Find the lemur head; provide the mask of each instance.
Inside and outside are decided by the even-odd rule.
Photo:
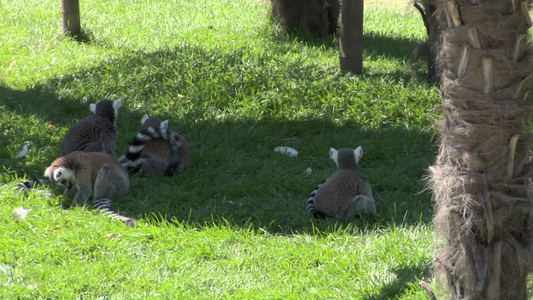
[[[169,129],[168,128],[168,120],[162,121],[156,118],[150,117],[146,114],[142,117],[141,121],[142,127],[143,129],[147,129],[150,127],[158,127],[163,130]]]
[[[118,111],[121,105],[122,101],[122,99],[120,99],[113,101],[105,99],[106,100],[102,100],[95,104],[90,104],[90,110],[96,115],[101,115],[105,116],[108,115],[113,114],[113,121],[117,120],[118,115]]]
[[[335,148],[330,148],[330,158],[335,162],[339,169],[348,169],[357,168],[357,164],[363,154],[363,149],[359,145],[355,150],[350,148],[342,148],[338,150],[334,149]]]
[[[56,183],[66,187],[70,187],[76,183],[76,178],[73,170],[72,169],[72,163],[71,158],[63,156],[53,161],[51,165],[44,172],[44,176],[49,178],[53,183]],[[78,153],[76,151],[71,153]]]
[[[64,166],[59,165],[54,162],[52,165],[45,170],[44,176],[49,178],[53,183],[56,183],[66,187],[72,187],[75,183],[75,179],[74,172],[70,169]]]

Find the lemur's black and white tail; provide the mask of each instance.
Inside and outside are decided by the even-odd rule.
[[[26,195],[30,192],[36,192],[41,194],[47,197],[53,197],[53,194],[46,190],[39,189],[38,187],[40,187],[46,180],[47,179],[42,179],[34,180],[28,179],[21,182],[16,185],[15,190],[20,193]]]
[[[104,198],[102,199],[94,200],[93,207],[99,212],[108,216],[108,217],[117,219],[121,221],[127,225],[129,227],[136,227],[137,223],[137,220],[124,216],[121,215],[115,212],[111,207],[112,200]]]
[[[146,129],[141,129],[135,137],[130,143],[128,150],[125,156],[120,159],[123,166],[132,171],[138,171],[141,166],[142,162],[141,154],[146,145],[146,143],[154,139],[162,138],[168,141],[171,147],[171,158],[165,170],[165,175],[172,176],[176,167],[181,162],[181,142],[178,135],[167,128],[153,127],[149,127]]]
[[[112,218],[118,219],[124,223],[129,227],[135,227],[137,224],[137,220],[127,217],[121,215],[117,213],[112,210],[111,206],[112,200],[103,198],[103,199],[95,200],[93,206],[97,211],[106,215]],[[32,191],[36,191],[44,194],[48,197],[53,197],[53,194],[47,191],[38,189],[36,188],[44,183],[44,179],[39,180],[25,180],[17,184],[15,188],[18,192],[23,193],[27,193]]]
[[[16,185],[15,190],[22,192],[29,191],[36,187],[36,186],[40,184],[40,183],[35,180],[24,180]]]
[[[146,129],[141,129],[130,143],[129,146],[128,151],[125,156],[121,160],[122,164],[130,169],[134,169],[139,167],[141,162],[141,153],[145,146],[147,142],[157,138],[162,138],[167,139],[169,131],[168,129],[164,129],[157,127],[150,127]]]
[[[306,211],[310,213],[314,218],[323,219],[327,218],[328,216],[322,212],[316,209],[314,204],[316,195],[319,189],[323,183],[321,183],[311,192],[306,202]]]

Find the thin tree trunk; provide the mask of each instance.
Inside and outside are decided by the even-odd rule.
[[[67,34],[76,37],[80,34],[81,28],[80,21],[79,4],[79,0],[61,0],[62,8],[63,31]]]
[[[362,44],[363,38],[363,16],[364,4],[363,0],[343,0],[342,6],[340,40],[339,44],[340,52],[340,67],[342,71],[351,71],[355,73],[362,73],[362,55],[363,48]]]
[[[446,1],[440,0],[438,14],[442,29],[442,46],[437,58],[442,68],[443,99],[444,105],[440,109],[446,118],[435,123],[441,136],[441,144],[436,163],[430,169],[430,185],[433,190],[436,203],[434,221],[436,233],[441,240],[434,266],[438,274],[442,275],[454,299],[527,299],[527,277],[532,265],[533,234],[532,217],[533,210],[532,187],[533,166],[530,153],[529,118],[533,111],[530,101],[529,90],[533,84],[532,71],[532,50],[527,40],[531,19],[528,12],[528,1],[508,0],[470,0]]]

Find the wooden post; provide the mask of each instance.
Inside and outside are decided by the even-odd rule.
[[[64,33],[74,37],[78,36],[81,30],[80,20],[79,5],[79,0],[61,0],[62,7],[63,25],[63,29]]]
[[[340,67],[342,71],[350,71],[356,73],[362,73],[362,54],[363,22],[364,0],[343,0],[342,3],[341,22],[340,39],[339,43],[340,51]]]

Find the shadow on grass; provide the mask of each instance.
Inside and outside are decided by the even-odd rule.
[[[405,38],[393,37],[381,34],[371,32],[363,34],[363,57],[384,57],[390,59],[400,59],[408,61],[411,59],[412,52],[420,45],[419,41]],[[284,46],[291,46],[295,43],[301,43],[308,46],[333,50],[339,49],[339,36],[335,35],[322,38],[306,31],[290,31],[286,32],[278,31],[270,34],[270,38],[275,45]]]
[[[364,56],[378,57],[382,56],[386,58],[400,59],[408,61],[410,60],[412,52],[419,46],[419,42],[415,40],[403,38],[392,37],[373,33],[363,35]]]
[[[76,35],[72,36],[72,37],[76,42],[85,44],[89,44],[93,43],[95,39],[93,31],[89,29],[85,28],[82,27],[80,31],[81,32]]]
[[[425,278],[431,277],[429,266],[423,265],[416,265],[412,266],[400,266],[392,269],[391,271],[396,274],[396,279],[389,283],[383,285],[379,291],[380,294],[368,295],[361,299],[370,300],[400,298],[408,290],[409,286],[415,285],[419,284],[420,279]]]
[[[420,45],[419,41],[403,38],[392,37],[371,32],[363,35],[363,58],[367,59],[376,60],[388,59],[404,61],[411,65],[412,53]],[[321,38],[308,32],[302,32],[290,31],[273,33],[269,36],[273,42],[273,48],[280,52],[291,52],[295,42],[300,43],[307,46],[337,51],[339,47],[338,36],[330,36],[325,38]],[[415,65],[415,70],[408,72],[398,70],[386,71],[377,74],[377,76],[389,75],[401,80],[407,81],[412,80],[414,75],[420,82],[430,82],[427,67],[427,63],[423,57]],[[363,75],[368,76],[372,76],[376,75],[367,65],[367,61],[363,61]]]
[[[133,53],[109,63],[51,80],[20,91],[0,85],[0,105],[23,118],[38,118],[45,124],[66,128],[78,120],[90,114],[89,105],[105,98],[125,98],[118,120],[119,136],[119,154],[125,153],[129,141],[139,129],[141,116],[146,113],[170,121],[171,128],[187,137],[193,151],[193,167],[183,175],[167,178],[147,178],[132,174],[130,193],[114,205],[123,214],[156,223],[163,221],[186,222],[194,226],[208,226],[213,223],[260,228],[279,234],[330,232],[348,227],[370,230],[394,224],[417,224],[431,221],[431,201],[422,181],[427,167],[434,159],[435,147],[428,132],[389,126],[374,130],[365,130],[353,120],[339,125],[329,116],[318,116],[305,120],[293,120],[276,116],[285,109],[295,110],[322,105],[305,100],[306,88],[302,88],[301,94],[281,105],[277,95],[272,96],[273,106],[261,106],[260,97],[287,79],[300,80],[308,75],[309,67],[303,67],[293,72],[279,75],[269,72],[268,57],[254,60],[253,76],[241,71],[246,67],[246,54],[241,52],[229,53],[208,52],[196,47],[184,46],[149,53]],[[312,220],[305,212],[304,205],[308,193],[336,169],[328,154],[329,148],[356,147],[360,145],[366,150],[360,167],[373,185],[379,216],[356,217],[352,222],[341,224],[331,220],[325,221]],[[47,134],[23,137],[40,141],[40,146],[51,151],[39,152],[41,163],[29,171],[20,163],[6,160],[7,167],[23,174],[29,172],[37,177],[59,153],[58,144]],[[290,157],[274,152],[276,146],[290,146],[300,151],[297,158]],[[11,130],[0,142],[9,143],[16,138],[17,130]],[[238,110],[242,106],[249,106],[249,113],[231,116],[232,109]],[[23,124],[11,124],[16,129]]]

